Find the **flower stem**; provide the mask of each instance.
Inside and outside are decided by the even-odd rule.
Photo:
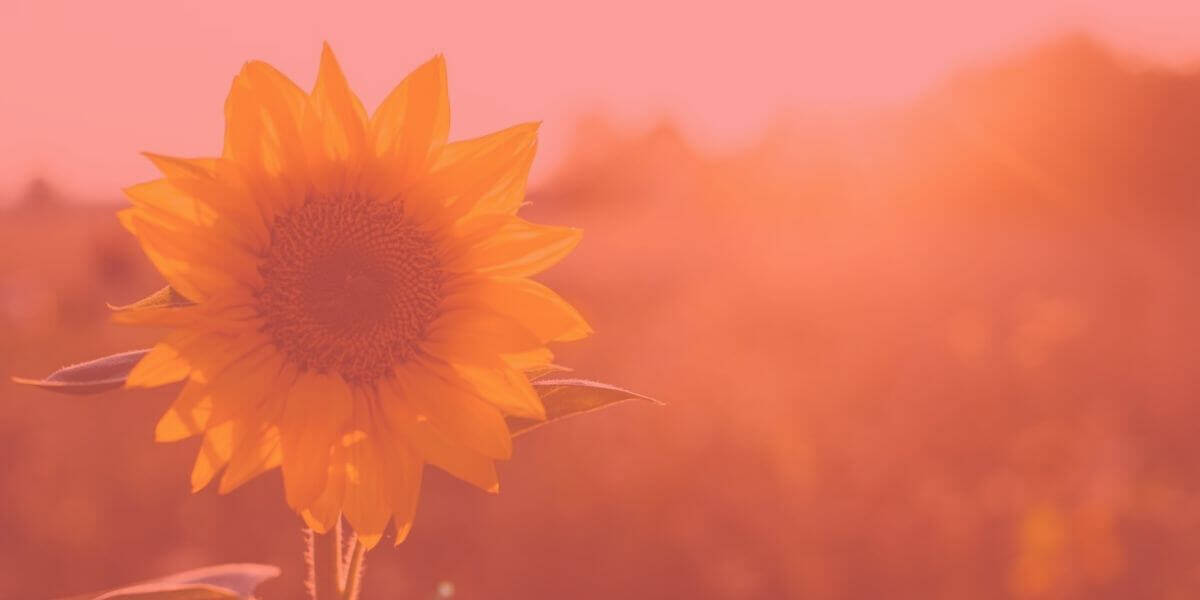
[[[341,542],[341,527],[340,522],[325,534],[314,534],[312,571],[313,589],[315,593],[314,600],[341,600],[344,583],[341,576],[342,559]]]
[[[344,600],[357,600],[359,595],[361,578],[363,573],[365,553],[365,547],[355,535],[353,544],[353,548],[347,569],[345,580],[345,589],[342,598]]]

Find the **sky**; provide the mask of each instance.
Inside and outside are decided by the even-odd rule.
[[[2,0],[0,18],[0,201],[19,192],[32,176],[48,177],[70,195],[93,200],[115,200],[121,188],[156,175],[139,151],[189,156],[216,155],[221,147],[222,105],[231,80],[246,59],[269,61],[308,90],[313,82],[322,40],[331,43],[349,79],[370,110],[410,70],[439,52],[447,57],[452,107],[452,139],[483,134],[521,121],[544,121],[535,180],[551,171],[570,143],[575,117],[602,113],[624,127],[645,127],[668,115],[702,148],[727,149],[752,142],[779,111],[801,107],[841,109],[902,102],[934,84],[951,69],[1003,57],[1067,31],[1087,31],[1129,53],[1175,64],[1200,63],[1200,2],[1167,0],[962,2],[940,0],[811,2],[657,3],[641,0],[613,0],[600,3],[545,1],[384,3],[340,2],[75,2]]]

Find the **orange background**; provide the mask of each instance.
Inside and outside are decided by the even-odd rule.
[[[321,39],[328,38],[369,105],[429,53],[447,52],[458,137],[545,117],[547,141],[526,214],[535,221],[583,226],[580,250],[544,278],[587,315],[598,334],[558,349],[559,360],[586,375],[669,400],[667,408],[632,404],[547,427],[518,440],[515,458],[502,466],[503,493],[491,497],[430,469],[415,529],[403,547],[371,552],[364,598],[428,598],[438,581],[453,581],[460,598],[1191,598],[1200,586],[1200,440],[1199,207],[1200,71],[1188,66],[1200,49],[1186,5],[1138,3],[1051,8],[1035,3],[975,12],[931,2],[892,12],[856,7],[786,11],[749,5],[738,15],[619,6],[592,14],[566,14],[562,8],[454,10],[246,10],[143,7],[134,11],[18,3],[16,20],[0,19],[7,93],[0,95],[0,176],[10,191],[0,194],[0,372],[27,375],[152,342],[155,334],[110,326],[104,304],[132,301],[162,284],[114,217],[119,187],[153,175],[136,150],[212,155],[220,148],[220,102],[242,59],[263,57],[309,85]],[[186,490],[194,443],[154,444],[153,425],[174,390],[120,392],[76,399],[0,384],[0,599],[68,595],[220,561],[279,563],[285,575],[261,589],[266,600],[300,595],[300,522],[283,504],[278,472],[261,477],[228,496]],[[1100,36],[1056,35],[1075,24]]]

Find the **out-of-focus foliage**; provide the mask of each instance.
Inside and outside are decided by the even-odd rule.
[[[513,460],[501,465],[502,494],[486,496],[430,469],[414,532],[400,549],[373,552],[364,598],[423,597],[442,580],[470,598],[1088,598],[1190,598],[1200,585],[1200,435],[1200,315],[1200,168],[1200,73],[1130,65],[1077,38],[997,66],[962,73],[908,106],[853,116],[786,114],[756,146],[713,156],[696,151],[668,124],[646,134],[623,134],[596,120],[581,124],[576,154],[530,197],[531,220],[578,224],[588,232],[577,252],[546,278],[586,315],[597,332],[587,343],[560,348],[557,362],[672,402],[663,411],[620,407],[523,435]],[[190,497],[184,473],[195,451],[193,444],[155,445],[151,431],[174,390],[136,391],[70,399],[0,381],[0,598],[66,595],[218,560],[280,563],[285,575],[261,587],[266,600],[301,595],[300,524],[278,500],[279,476],[270,474],[223,498],[209,492]],[[58,207],[0,214],[0,365],[5,373],[36,374],[117,348],[145,347],[156,333],[110,326],[104,302],[123,304],[160,283],[106,207]]]
[[[191,570],[97,594],[86,594],[62,600],[252,600],[253,592],[263,581],[277,577],[281,569],[270,565],[252,564],[223,564]]]

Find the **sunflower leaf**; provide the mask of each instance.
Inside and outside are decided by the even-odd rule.
[[[162,582],[133,586],[116,590],[94,597],[94,600],[241,600],[245,597],[229,589],[205,584],[187,584]]]
[[[530,381],[533,381],[555,373],[559,373],[572,372],[571,368],[559,365],[551,364],[533,368],[525,371],[525,374]]]
[[[169,308],[179,308],[195,304],[168,285],[148,296],[132,303],[120,306],[108,304],[109,309],[116,311],[126,311]]]
[[[177,583],[200,583],[218,586],[229,589],[243,596],[249,596],[262,582],[279,576],[281,572],[280,568],[273,565],[250,563],[230,563],[199,568],[174,574],[161,578],[161,581]]]
[[[520,435],[548,423],[572,416],[597,410],[630,400],[644,400],[660,405],[665,404],[656,399],[611,385],[582,379],[539,379],[531,383],[538,393],[546,409],[546,417],[544,421],[511,416],[506,418],[512,435]]]
[[[43,379],[12,378],[15,382],[61,393],[76,394],[93,394],[121,387],[132,369],[150,350],[142,349],[115,354],[105,357],[61,368]]]
[[[181,572],[154,580],[103,592],[74,596],[63,600],[243,600],[251,597],[254,591],[262,582],[280,576],[280,568],[271,565],[243,563],[218,565]]]

